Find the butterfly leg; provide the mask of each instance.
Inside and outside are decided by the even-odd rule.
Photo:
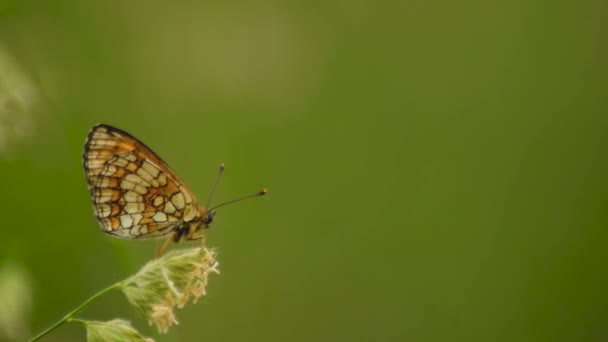
[[[196,243],[200,240],[200,243],[203,248],[205,245],[206,240],[206,236],[205,234],[201,234],[199,235],[193,235],[187,238],[187,239],[192,241],[193,242],[193,246],[196,247]]]
[[[189,240],[193,240],[194,241],[202,239],[205,239],[206,234],[202,234],[198,235],[194,235],[190,237],[186,238]]]
[[[189,240],[194,241],[202,239],[202,243],[204,244],[205,242],[204,237],[205,239],[205,235],[203,234],[196,235],[196,233],[200,230],[201,226],[200,224],[194,224],[190,225],[189,229],[185,237],[186,240]]]
[[[171,241],[175,239],[173,238],[175,237],[171,236],[165,242],[159,250],[158,245],[158,241],[157,244],[156,254],[155,258],[159,258],[168,246]]]

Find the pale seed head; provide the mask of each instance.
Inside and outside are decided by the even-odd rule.
[[[203,247],[172,250],[161,257],[150,262],[143,266],[138,273],[122,282],[121,288],[130,303],[134,306],[149,320],[150,324],[155,324],[160,333],[166,333],[171,326],[178,323],[173,312],[174,307],[182,308],[191,298],[194,303],[201,296],[206,294],[205,290],[209,273],[219,273],[217,267],[216,252]]]

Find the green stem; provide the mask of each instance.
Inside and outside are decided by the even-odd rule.
[[[80,305],[73,310],[67,314],[60,320],[53,325],[30,340],[30,342],[33,342],[38,340],[63,324],[70,321],[74,320],[73,317],[75,315],[87,306],[93,301],[104,294],[108,292],[121,286],[122,284],[120,281],[98,292],[92,296]]]

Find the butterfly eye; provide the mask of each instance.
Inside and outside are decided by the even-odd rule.
[[[216,211],[210,211],[204,216],[202,220],[205,225],[208,225],[212,223],[214,218],[215,212]]]

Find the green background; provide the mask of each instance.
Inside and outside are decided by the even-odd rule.
[[[96,291],[137,271],[154,254],[155,242],[119,240],[100,232],[93,216],[80,159],[87,130],[99,121],[127,130],[150,146],[178,172],[201,201],[206,199],[220,161],[227,168],[215,203],[267,187],[270,196],[221,209],[207,237],[209,246],[218,246],[221,274],[210,278],[207,298],[176,312],[181,323],[162,336],[129,306],[121,293],[110,293],[79,316],[104,321],[118,317],[130,319],[139,331],[160,341],[605,341],[608,336],[607,222],[608,218],[608,96],[607,2],[595,1],[297,1],[177,2],[155,1],[0,1],[0,202],[1,210],[0,273],[0,299],[0,341],[7,338],[7,326],[17,341],[42,330]],[[47,336],[46,341],[85,340],[84,328],[69,323]]]

